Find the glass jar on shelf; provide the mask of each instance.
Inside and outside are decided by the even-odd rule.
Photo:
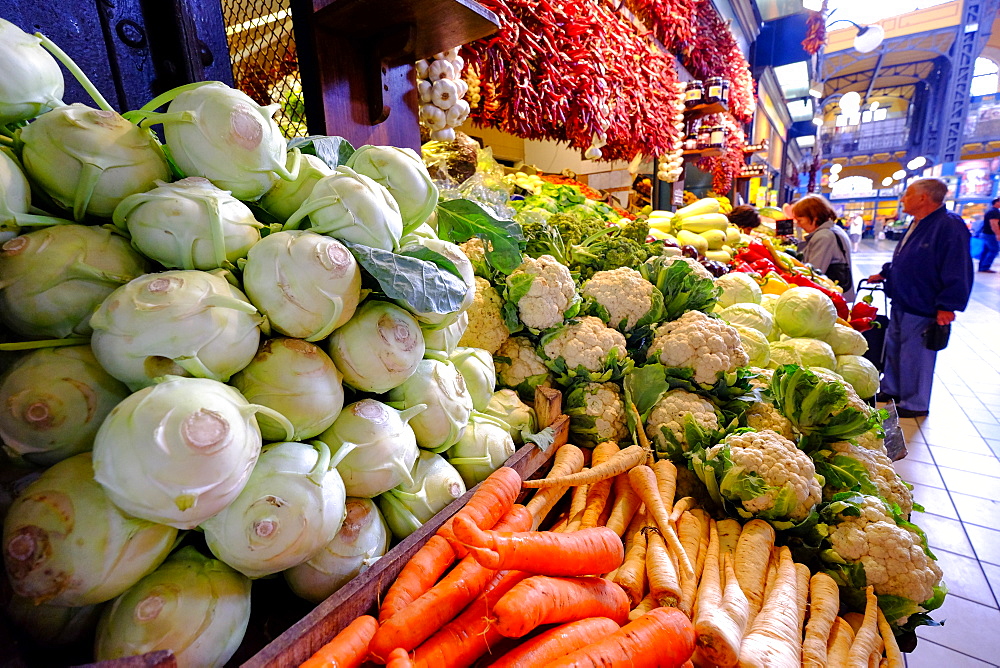
[[[706,148],[711,149],[724,149],[728,132],[725,127],[718,125],[709,126],[708,130],[709,138]]]
[[[707,79],[704,88],[704,100],[706,104],[714,104],[723,102],[723,93],[725,80],[721,77],[715,76]]]
[[[697,150],[704,150],[710,148],[711,138],[711,128],[706,124],[702,124],[699,128],[698,133]]]
[[[691,109],[704,103],[704,87],[702,81],[698,80],[693,80],[688,82],[685,91],[684,105],[686,109]]]

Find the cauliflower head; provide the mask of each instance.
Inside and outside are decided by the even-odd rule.
[[[798,522],[807,518],[822,498],[822,488],[812,459],[791,441],[772,430],[731,434],[721,443],[710,448],[704,453],[705,464],[722,464],[721,476],[717,476],[720,495],[741,506],[745,516],[754,516],[763,519]]]
[[[498,292],[486,279],[475,276],[475,296],[471,305],[467,311],[468,317],[468,325],[458,344],[463,347],[479,348],[495,354],[500,347],[509,337],[510,333],[504,321],[502,310],[503,302]]]
[[[691,423],[706,432],[713,432],[719,428],[719,418],[714,404],[706,398],[682,389],[675,389],[667,392],[657,401],[646,420],[645,430],[648,438],[653,442],[657,452],[671,456],[688,451],[694,444],[688,442],[686,425]]]
[[[873,586],[876,594],[898,596],[920,603],[927,601],[935,595],[934,588],[942,579],[942,569],[924,550],[922,537],[916,532],[896,523],[890,511],[882,500],[873,496],[865,496],[859,517],[846,516],[836,524],[832,525],[828,540],[831,549],[823,553],[824,558],[835,563],[854,562],[863,566],[868,586]]]
[[[583,297],[593,303],[592,311],[596,312],[608,325],[624,332],[629,332],[641,324],[650,324],[660,321],[663,311],[663,303],[662,294],[636,270],[629,267],[623,267],[613,270],[596,272],[591,279],[584,284],[581,292]]]
[[[566,383],[581,375],[584,379],[601,382],[620,377],[629,366],[625,338],[620,332],[605,325],[601,319],[591,316],[585,316],[573,320],[542,338],[540,347],[549,368],[560,375],[560,382]]]
[[[723,320],[711,317],[699,311],[689,311],[676,320],[662,324],[655,331],[655,335],[647,353],[649,361],[658,361],[668,367],[691,367],[696,382],[711,384],[715,383],[720,374],[728,373],[747,365],[749,359],[743,348],[737,331]]]
[[[746,413],[747,426],[757,431],[769,429],[778,433],[787,439],[795,441],[795,433],[791,422],[770,404],[763,402],[756,402],[750,406]]]
[[[573,309],[579,307],[579,297],[576,290],[576,286],[569,269],[550,255],[543,255],[537,258],[526,257],[524,261],[507,279],[507,299],[516,305],[518,316],[524,325],[533,330],[541,330],[553,327],[561,323],[565,318],[574,315]]]
[[[756,375],[749,380],[752,389],[764,391],[769,387],[774,370],[773,369],[754,367],[750,367],[749,370],[752,374]]]
[[[884,455],[888,456],[888,452],[885,446],[881,430],[869,430],[855,437],[854,442],[861,447],[867,449],[881,451]]]
[[[515,336],[507,339],[499,348],[494,357],[494,361],[499,385],[517,390],[522,397],[533,398],[534,388],[540,385],[550,385],[552,378],[549,370],[536,352],[534,343],[528,338],[523,336]]]
[[[570,432],[579,444],[592,447],[604,441],[624,442],[630,436],[626,419],[626,410],[619,385],[609,382],[586,382],[575,387],[567,396],[565,412],[570,418]]]
[[[676,256],[668,256],[662,259],[663,266],[666,267],[676,262],[681,262],[690,266],[695,276],[704,279],[714,280],[714,276],[699,262],[695,259],[681,255]]]
[[[873,491],[862,489],[865,494],[871,494],[876,491],[878,495],[890,503],[895,504],[899,507],[904,518],[908,520],[914,504],[911,490],[895,471],[891,461],[885,453],[875,449],[868,449],[847,441],[832,443],[826,458],[833,466],[847,467],[859,473],[857,466],[862,467],[874,487]],[[828,497],[837,492],[844,491],[847,487],[833,484],[835,477],[826,474],[827,484],[824,494]],[[851,460],[856,464],[844,460],[844,458]]]

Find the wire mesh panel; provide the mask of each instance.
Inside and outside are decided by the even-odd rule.
[[[297,59],[289,0],[221,0],[235,85],[261,105],[277,104],[281,106],[274,117],[287,137],[305,136],[307,131],[300,76]]]

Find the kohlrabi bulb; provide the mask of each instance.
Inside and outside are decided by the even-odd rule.
[[[240,200],[255,201],[261,198],[279,178],[291,180],[297,176],[286,168],[286,143],[279,127],[272,117],[279,107],[278,103],[262,107],[247,95],[220,82],[207,82],[186,88],[174,97],[162,119],[166,142],[177,165],[186,176],[202,176]]]
[[[241,645],[249,622],[251,605],[251,581],[218,560],[204,557],[191,545],[174,552],[161,566],[107,606],[100,620],[95,641],[95,659],[102,662],[163,650],[171,650],[178,668],[222,668]]]
[[[208,378],[224,382],[251,362],[257,351],[262,319],[244,295],[219,275],[193,270],[180,270],[145,275],[119,288],[102,303],[91,319],[94,332],[91,343],[96,356],[107,371],[134,390],[151,385],[158,377],[170,374]]]
[[[96,434],[93,451],[95,477],[118,507],[135,516],[184,529],[194,528],[226,507],[239,495],[249,478],[260,452],[263,441],[254,414],[267,409],[249,403],[234,389],[215,380],[169,377],[162,382],[134,393],[113,409]]]
[[[15,332],[29,338],[62,338],[91,335],[91,315],[107,296],[126,283],[145,274],[148,269],[147,261],[129,246],[126,240],[104,228],[68,224],[48,227],[13,238],[0,246],[0,319]]]
[[[424,359],[418,365],[414,373],[400,385],[389,391],[388,398],[403,410],[418,405],[426,405],[426,409],[414,417],[409,423],[415,434],[419,446],[436,452],[447,450],[461,438],[473,408],[473,403],[463,377],[454,364],[446,359]]]
[[[63,105],[64,81],[59,64],[53,56],[41,46],[41,40],[37,37],[30,35],[8,21],[0,18],[0,71],[3,75],[0,79],[0,126],[16,123],[34,118],[49,109]]]
[[[274,338],[266,340],[250,364],[231,378],[230,385],[238,389],[249,402],[265,406],[283,415],[294,427],[293,439],[301,441],[317,436],[334,422],[343,407],[344,393],[341,374],[329,356],[318,346],[299,339]],[[264,415],[258,415],[258,423],[265,441],[276,441],[285,439],[284,427]]]
[[[379,506],[394,536],[399,539],[403,539],[417,530],[445,507],[466,492],[466,486],[459,472],[443,457],[422,449],[414,470],[412,483],[405,483],[378,496]]]
[[[309,559],[334,538],[344,520],[346,496],[344,484],[337,468],[330,468],[330,449],[319,441],[315,446],[297,442],[282,442],[268,445],[263,449],[246,485],[236,499],[220,512],[201,524],[207,544],[214,555],[235,569],[252,578],[267,576],[295,566]]]
[[[5,236],[0,238],[0,242],[6,241],[18,231],[21,217],[28,213],[31,202],[30,186],[17,161],[7,149],[0,148],[0,234]]]
[[[463,311],[453,323],[443,328],[428,330],[424,330],[425,347],[427,351],[435,351],[450,355],[458,346],[469,325],[469,316],[467,311]]]
[[[422,333],[418,323],[410,313],[393,304],[376,300],[368,300],[362,304],[350,321],[336,330],[328,340],[328,352],[342,374],[345,384],[357,390],[374,393],[384,393],[400,385],[413,374],[425,353],[425,346]]]
[[[352,318],[361,298],[361,272],[355,259],[348,249],[336,239],[308,231],[283,231],[270,234],[250,249],[243,270],[243,284],[249,299],[268,319],[271,327],[284,335],[309,341],[321,341]]]
[[[403,483],[411,483],[413,466],[418,456],[418,448],[413,431],[407,423],[426,406],[420,405],[401,412],[374,399],[365,399],[345,407],[332,426],[317,438],[331,448],[336,467],[340,472],[349,496],[371,498]]]
[[[514,454],[515,447],[507,425],[501,419],[474,412],[462,436],[457,443],[446,452],[446,456],[449,461],[461,475],[467,487],[471,488],[488,477],[493,471],[502,466],[506,460]]]
[[[319,180],[301,206],[287,221],[285,229],[296,229],[307,216],[311,230],[345,241],[390,251],[398,250],[403,230],[403,223],[398,206],[387,189],[367,176],[359,174],[347,167],[337,167],[336,173]]]
[[[521,445],[523,441],[523,431],[532,434],[538,431],[536,415],[534,409],[521,401],[517,391],[505,388],[496,391],[491,398],[483,412],[504,422],[508,427],[508,431],[516,445]]]
[[[331,595],[352,579],[366,570],[388,551],[392,537],[384,519],[372,499],[348,497],[346,503],[346,517],[340,529],[331,541],[307,561],[283,572],[285,579],[295,594],[314,603],[319,603]]]
[[[299,170],[296,178],[292,181],[281,179],[276,182],[259,201],[259,206],[283,223],[297,210],[311,193],[316,183],[324,177],[336,173],[324,161],[314,155],[302,154]]]
[[[235,264],[259,241],[261,225],[245,204],[202,177],[189,177],[173,183],[159,183],[151,190],[126,197],[114,211],[113,222],[120,228],[127,229],[134,247],[148,257],[171,269],[192,269],[209,270]]]
[[[438,202],[438,190],[431,179],[422,159],[413,149],[388,146],[365,145],[357,149],[348,160],[347,166],[359,173],[371,178],[386,188],[397,202],[403,221],[405,230],[409,231],[424,223],[434,210]]]
[[[82,221],[84,216],[110,219],[116,206],[129,195],[144,192],[154,187],[157,181],[169,181],[170,171],[166,159],[152,132],[130,123],[116,112],[94,109],[78,103],[57,108],[41,116],[21,130],[22,158],[25,170],[35,183],[59,205],[72,213],[75,220]]]
[[[102,603],[78,607],[69,607],[46,604],[36,604],[27,598],[13,595],[7,605],[6,612],[9,619],[18,630],[24,632],[36,643],[42,646],[74,644],[92,638],[103,608]]]
[[[4,375],[0,381],[0,438],[7,449],[33,464],[47,466],[91,448],[95,434],[110,411],[130,394],[126,386],[112,377],[100,366],[88,344],[68,347],[44,348],[25,353]]]
[[[488,351],[478,348],[458,347],[449,356],[449,360],[454,364],[464,379],[468,392],[472,399],[474,409],[483,413],[492,398],[496,387],[496,373],[492,355]]]
[[[95,480],[91,453],[82,453],[58,463],[45,471],[16,498],[5,517],[3,535],[3,556],[8,578],[15,593],[38,603],[75,607],[100,603],[119,595],[159,565],[173,548],[177,533],[174,528],[135,517],[118,507]]]

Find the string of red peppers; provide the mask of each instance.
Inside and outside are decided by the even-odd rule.
[[[741,172],[746,165],[744,150],[746,141],[744,132],[741,126],[729,116],[721,114],[714,116],[715,120],[710,122],[706,120],[710,125],[722,125],[727,131],[725,147],[721,155],[701,158],[698,163],[698,168],[707,173],[711,173],[713,178],[713,190],[718,193],[728,193],[733,181]]]
[[[658,48],[611,4],[602,0],[484,0],[480,3],[500,17],[500,29],[495,35],[463,47],[463,54],[482,80],[482,103],[472,114],[474,122],[525,138],[565,141],[575,148],[587,149],[597,137],[607,143],[601,148],[604,160],[630,160],[640,153],[660,155],[672,152],[682,138],[670,120],[675,100],[680,96],[673,57]]]

